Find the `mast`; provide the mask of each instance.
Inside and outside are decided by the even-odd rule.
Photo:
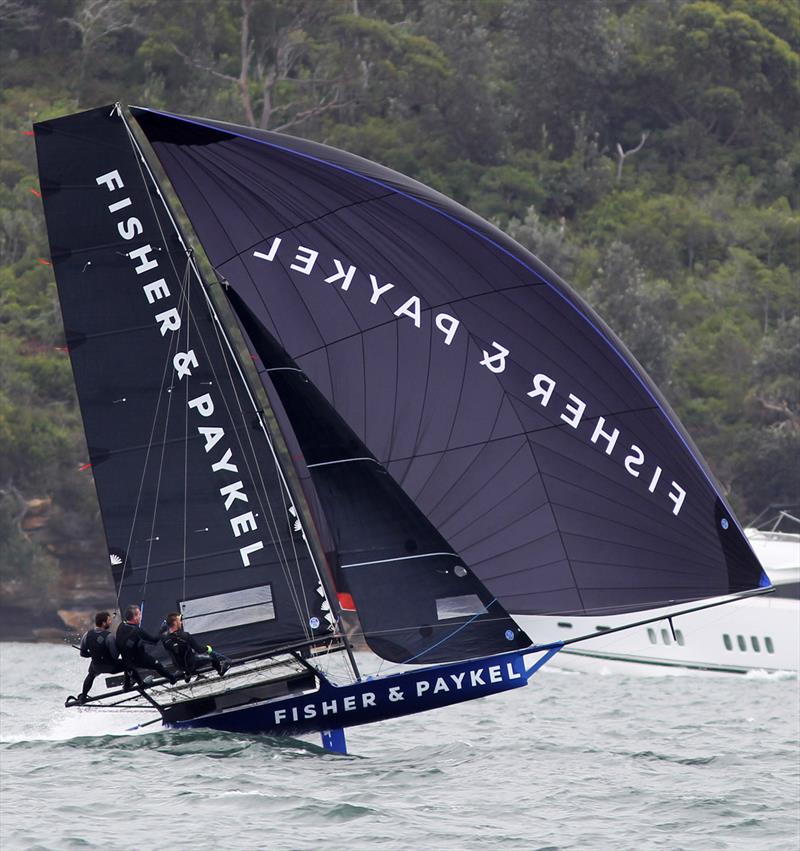
[[[146,170],[186,256],[187,262],[204,297],[205,303],[236,367],[261,430],[266,439],[291,507],[302,527],[302,536],[321,586],[324,591],[333,622],[334,634],[339,630],[340,610],[338,599],[327,570],[320,567],[320,558],[325,564],[325,559],[306,505],[299,488],[292,488],[289,483],[294,477],[288,476],[275,447],[275,439],[283,436],[272,434],[266,425],[262,410],[255,397],[249,380],[217,310],[204,279],[197,265],[194,253],[149,163],[145,154],[125,116],[120,102],[115,103],[116,114],[122,121],[132,146]],[[342,638],[350,664],[356,679],[360,681],[361,677],[348,636],[342,630],[337,633]]]

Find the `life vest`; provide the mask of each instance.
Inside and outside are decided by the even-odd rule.
[[[91,630],[87,633],[86,642],[86,648],[93,661],[100,664],[109,664],[116,661],[112,654],[108,644],[108,639],[110,635],[109,630],[103,630],[98,632],[97,630]]]
[[[177,632],[169,633],[162,635],[162,644],[169,653],[177,667],[183,670],[189,667],[190,655],[192,651],[189,641]]]
[[[123,659],[129,662],[134,661],[139,655],[142,643],[142,639],[139,628],[135,625],[124,622],[117,627],[116,639],[117,647]]]

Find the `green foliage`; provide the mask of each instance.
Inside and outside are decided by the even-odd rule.
[[[0,21],[0,567],[44,587],[53,577],[53,559],[19,530],[21,505],[32,497],[52,497],[51,528],[66,539],[97,540],[99,525],[90,476],[77,473],[87,457],[60,322],[39,199],[30,122],[118,99],[297,133],[379,160],[441,190],[494,221],[580,290],[648,369],[694,435],[740,512],[756,515],[766,503],[800,502],[797,465],[800,437],[800,301],[797,238],[800,231],[800,8],[795,0],[581,0],[580,4],[530,0],[193,0],[192,4],[136,0],[51,0],[43,4],[11,1]]]
[[[665,385],[670,377],[672,352],[676,337],[677,319],[676,298],[666,281],[649,277],[638,261],[634,250],[624,243],[616,241],[607,246],[586,297],[610,326],[622,338],[657,384]]]

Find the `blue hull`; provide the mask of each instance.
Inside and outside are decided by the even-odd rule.
[[[335,685],[319,674],[318,689],[300,695],[277,698],[250,705],[213,712],[186,720],[173,721],[165,720],[165,726],[176,728],[210,728],[224,731],[276,735],[297,735],[355,726],[426,711],[526,686],[530,676],[557,651],[551,649],[535,666],[526,670],[523,653],[518,651],[480,659],[441,665],[341,686]]]

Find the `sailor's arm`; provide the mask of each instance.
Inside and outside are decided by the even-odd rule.
[[[160,642],[160,637],[155,637],[150,634],[140,627],[139,631],[141,639],[146,642],[152,644],[156,644]]]
[[[82,637],[79,648],[80,656],[86,658],[92,657],[87,648],[87,643],[89,632],[87,631]]]

